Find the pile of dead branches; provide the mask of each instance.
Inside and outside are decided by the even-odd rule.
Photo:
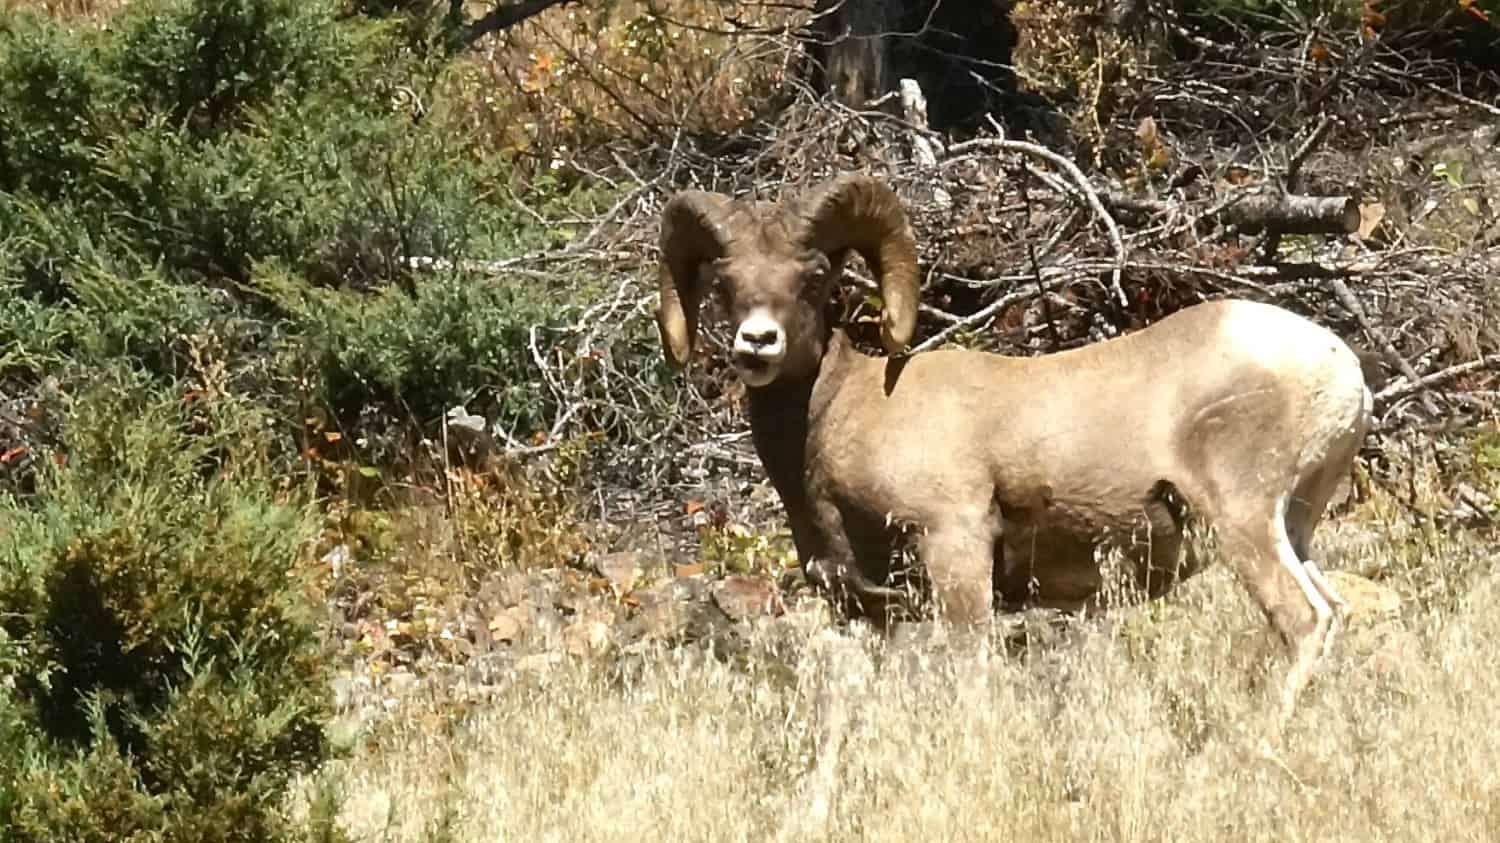
[[[1193,302],[1227,295],[1273,302],[1330,325],[1361,352],[1376,393],[1377,426],[1382,435],[1460,428],[1491,419],[1500,390],[1500,202],[1500,111],[1478,95],[1500,90],[1494,74],[1405,61],[1395,47],[1330,38],[1265,40],[1250,65],[1232,46],[1188,33],[1198,56],[1139,76],[1104,128],[1105,148],[1092,156],[1009,135],[1000,120],[974,137],[945,137],[926,128],[922,92],[911,83],[860,110],[843,107],[803,88],[776,112],[724,137],[664,137],[657,144],[605,150],[572,166],[620,191],[622,198],[566,249],[493,264],[495,274],[549,277],[568,268],[611,279],[612,292],[578,322],[575,353],[586,353],[602,331],[635,330],[647,335],[655,304],[656,221],[662,205],[677,189],[698,187],[746,197],[778,198],[850,169],[885,177],[904,197],[917,234],[925,278],[917,351],[955,343],[1019,355],[1047,353],[1135,330]],[[602,364],[587,377],[615,377],[605,394],[619,405],[612,472],[601,475],[600,508],[670,508],[670,488],[702,490],[711,478],[724,478],[726,495],[759,478],[739,410],[739,389],[723,366],[723,325],[710,318],[701,341],[708,354],[669,397],[657,383]],[[872,326],[860,320],[863,292],[874,288],[857,263],[848,272],[844,312],[856,336],[877,349]],[[668,418],[648,435],[631,432],[629,418]],[[554,388],[586,390],[559,373]],[[560,418],[553,437],[569,436],[569,418]]]

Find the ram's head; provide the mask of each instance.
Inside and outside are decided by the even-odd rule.
[[[660,305],[657,318],[667,361],[682,367],[691,355],[703,299],[716,287],[722,292],[734,327],[733,362],[741,378],[751,387],[765,386],[782,377],[803,378],[815,374],[825,347],[827,302],[850,249],[859,252],[879,280],[882,303],[881,342],[891,355],[905,351],[915,326],[918,291],[916,244],[900,200],[887,185],[866,175],[847,174],[783,205],[753,204],[717,193],[694,190],[678,193],[664,208],[661,229]]]

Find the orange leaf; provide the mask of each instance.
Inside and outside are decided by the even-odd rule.
[[[342,433],[335,431],[328,431],[323,434],[326,440],[331,443],[339,441],[342,437]]]
[[[695,500],[691,500],[685,503],[684,508],[685,514],[690,515],[694,514],[704,509],[705,505],[702,501]]]
[[[23,445],[18,445],[0,454],[0,463],[6,463],[25,453],[28,449]]]

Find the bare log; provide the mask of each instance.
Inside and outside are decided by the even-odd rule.
[[[1239,197],[1229,198],[1220,203],[1217,213],[1211,211],[1198,218],[1204,220],[1217,218],[1238,227],[1242,233],[1253,234],[1270,227],[1285,234],[1348,233],[1357,231],[1360,219],[1357,200],[1348,196],[1315,196],[1279,193],[1273,190],[1262,190]],[[1140,215],[1159,215],[1168,213],[1178,206],[1171,201],[1130,195],[1117,191],[1101,191],[1100,196],[1107,205],[1121,212]]]
[[[1224,209],[1224,219],[1237,227],[1241,232],[1251,234],[1270,229],[1286,234],[1326,234],[1351,233],[1358,230],[1360,219],[1358,204],[1352,196],[1310,196],[1263,189],[1245,195]]]

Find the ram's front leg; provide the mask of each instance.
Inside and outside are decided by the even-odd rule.
[[[813,540],[808,542],[810,553],[799,552],[808,578],[841,609],[846,616],[863,618],[882,630],[889,629],[891,622],[910,614],[909,600],[905,591],[875,583],[861,565],[842,513],[832,503],[816,507],[813,528]]]
[[[999,530],[990,513],[981,516],[952,515],[927,527],[918,540],[918,555],[930,578],[937,619],[950,625],[955,631],[986,632],[992,619],[994,549]]]

